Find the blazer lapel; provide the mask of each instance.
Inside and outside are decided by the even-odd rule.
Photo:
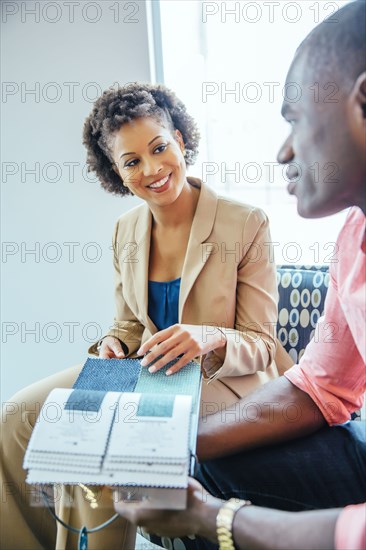
[[[179,301],[179,322],[182,322],[183,309],[192,287],[208,258],[214,249],[215,243],[204,243],[211,233],[215,221],[217,206],[217,194],[198,179],[189,177],[188,180],[201,185],[200,195],[194,217],[182,272]]]
[[[141,208],[135,229],[135,234],[136,254],[133,260],[129,262],[130,270],[135,292],[135,298],[138,305],[138,309],[142,318],[144,324],[152,333],[156,332],[156,328],[154,324],[148,316],[148,272],[151,234],[152,218],[151,211],[145,202]]]
[[[214,248],[216,243],[205,243],[212,231],[216,216],[217,202],[217,196],[215,192],[205,185],[199,179],[188,177],[187,179],[201,186],[200,194],[192,225],[181,277],[181,281],[179,301],[179,322],[182,322],[183,309],[192,287]],[[146,203],[141,206],[135,229],[135,242],[137,247],[136,255],[132,256],[129,265],[135,293],[135,297],[142,320],[151,333],[155,333],[157,329],[148,315],[148,274],[152,219],[152,214]]]

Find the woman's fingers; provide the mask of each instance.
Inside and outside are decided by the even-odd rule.
[[[226,345],[226,336],[219,330],[212,331],[212,337],[208,339],[208,327],[204,325],[196,325],[176,324],[157,333],[144,343],[138,351],[138,354],[150,353],[141,360],[141,366],[147,366],[153,363],[149,368],[149,372],[153,373],[159,370],[170,362],[178,358],[178,360],[175,365],[169,368],[166,374],[172,374],[178,371],[186,364],[195,357],[205,354],[212,350]]]
[[[167,365],[170,362],[175,360],[181,356],[186,356],[187,348],[183,343],[179,345],[175,346],[169,352],[165,354],[158,360],[152,365],[148,369],[150,373],[156,372]],[[167,373],[172,374],[171,367]],[[148,355],[147,359],[149,364],[151,362]],[[183,365],[187,363],[187,360]]]
[[[191,353],[183,354],[177,362],[165,372],[167,376],[174,374],[180,370],[195,357],[195,355]]]
[[[173,334],[176,329],[179,325],[174,325],[157,333],[150,338],[141,346],[137,352],[138,355],[143,355],[149,351],[155,346],[163,342]]]
[[[120,344],[119,340],[113,337],[107,337],[103,339],[101,347],[99,353],[99,357],[102,359],[108,359],[115,358],[120,359],[125,358],[125,355]]]
[[[149,366],[149,372],[154,373],[162,368],[172,361],[178,359],[177,363],[173,366],[169,368],[166,374],[169,375],[178,371],[192,359],[200,354],[200,347],[194,336],[188,328],[181,325],[174,325],[166,334],[167,338],[164,342],[160,336],[161,343],[154,346],[148,354],[141,362],[142,366]],[[152,339],[149,340],[151,344]]]
[[[142,359],[141,364],[143,366],[149,366],[152,362],[157,370],[186,351],[184,344],[178,336],[169,339],[165,342],[154,348]]]

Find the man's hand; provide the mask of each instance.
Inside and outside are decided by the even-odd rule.
[[[99,353],[99,358],[104,359],[121,359],[126,358],[122,348],[120,341],[116,338],[112,336],[107,336],[102,340],[102,344]]]
[[[127,520],[136,525],[143,527],[147,533],[153,533],[160,536],[175,537],[180,537],[190,535],[197,535],[202,536],[216,543],[216,517],[222,502],[208,494],[196,479],[190,479],[189,483],[187,501],[187,509],[178,511],[170,510],[149,510],[141,508],[132,503],[122,501],[118,499],[118,489],[115,489],[114,496],[114,506],[116,511]]]
[[[243,506],[234,516],[232,533],[236,547],[240,549],[255,548],[265,550],[303,550],[306,546],[307,550],[327,550],[334,547],[335,528],[341,509],[333,509],[298,512],[290,512],[254,506]],[[194,535],[208,539],[217,544],[216,525],[216,518],[220,508],[224,502],[209,495],[195,479],[189,480],[187,508],[181,511],[161,510],[157,511],[140,508],[134,504],[114,499],[114,505],[117,512],[127,520],[136,525],[143,527],[146,532],[168,537],[180,537]],[[118,489],[115,489],[115,497],[118,497]]]
[[[162,355],[163,357],[156,362],[153,366],[149,367],[149,372],[154,373],[176,358],[180,357],[176,364],[166,372],[167,375],[174,374],[190,361],[196,357],[206,354],[211,351],[226,346],[226,337],[218,328],[209,326],[201,325],[176,324],[157,333],[144,343],[137,352],[140,356],[150,351],[150,353],[141,362],[142,366],[146,366]]]

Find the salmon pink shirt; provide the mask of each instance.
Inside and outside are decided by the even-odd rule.
[[[308,394],[318,406],[329,425],[341,424],[348,421],[352,412],[361,407],[366,389],[366,239],[365,235],[366,219],[361,209],[354,207],[350,211],[337,241],[337,254],[336,261],[330,265],[330,284],[326,299],[324,316],[319,319],[314,335],[299,363],[286,372],[285,376],[295,385]],[[366,503],[347,507],[340,514],[336,527],[335,544],[337,550],[360,550],[366,548]]]

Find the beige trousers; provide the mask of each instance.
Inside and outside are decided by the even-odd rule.
[[[56,387],[72,387],[81,369],[81,364],[46,378],[20,391],[4,404],[2,413],[1,434],[1,532],[0,546],[2,550],[24,550],[55,549],[60,550],[77,548],[78,535],[67,530],[54,520],[49,511],[42,503],[38,496],[32,495],[32,489],[25,481],[26,473],[22,467],[24,454],[40,409],[50,391]],[[88,528],[94,527],[105,521],[114,514],[111,491],[105,488],[98,492],[98,509],[92,509],[83,491],[78,487],[59,487],[54,499],[57,513],[62,520],[78,528],[84,525]],[[133,550],[135,543],[135,528],[120,517],[109,526],[88,536],[88,545],[91,550],[110,550],[114,549]],[[31,500],[36,500],[36,506],[31,505]]]
[[[41,407],[50,391],[56,387],[72,387],[83,365],[78,365],[42,380],[20,391],[4,404],[2,417],[1,448],[1,550],[24,550],[55,549],[60,550],[77,548],[78,535],[71,532],[55,521],[38,496],[36,507],[30,504],[32,488],[25,481],[26,474],[22,466],[25,451]],[[98,508],[92,510],[84,492],[79,487],[57,486],[54,497],[56,512],[63,521],[79,529],[84,525],[90,529],[108,520],[114,513],[111,490],[101,487],[97,498]],[[134,550],[136,528],[120,518],[109,526],[95,533],[89,534],[88,545],[91,550]],[[217,412],[219,404],[229,406],[240,398],[217,379],[211,384],[202,384],[201,416]]]

